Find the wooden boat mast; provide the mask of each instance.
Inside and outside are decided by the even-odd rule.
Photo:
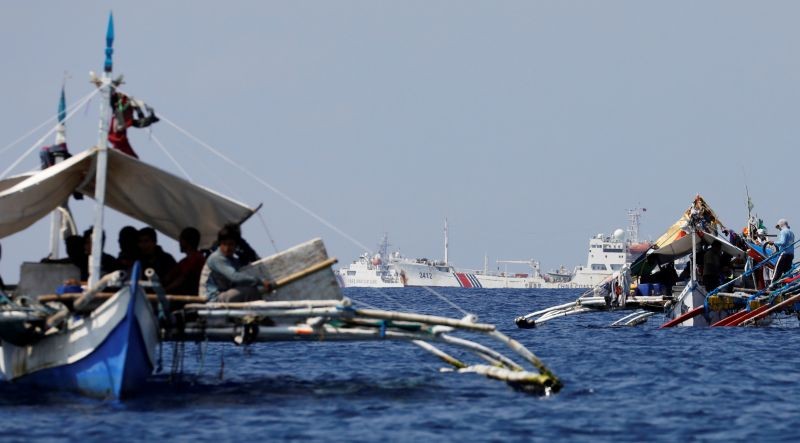
[[[108,146],[107,142],[108,122],[106,106],[110,106],[112,60],[114,35],[113,14],[110,12],[107,29],[104,70],[100,86],[102,97],[100,107],[100,116],[96,163],[95,193],[94,197],[96,202],[92,239],[92,246],[89,265],[89,276],[88,287],[92,287],[99,281],[101,270],[103,225],[106,184]]]

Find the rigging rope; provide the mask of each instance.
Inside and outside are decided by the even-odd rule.
[[[0,180],[5,179],[10,172],[43,143],[45,139],[58,129],[59,124],[57,124],[38,140],[24,153],[4,171],[0,175]],[[65,122],[71,118],[80,108],[80,106],[76,106],[65,117]],[[87,101],[90,99],[101,90],[97,89],[80,100]],[[83,103],[79,104],[82,106]]]
[[[159,113],[158,118],[191,140],[197,143],[224,161],[238,169],[249,177],[270,190],[285,200],[357,246],[363,250],[368,251],[371,249],[365,245],[310,209],[305,206],[235,161],[228,157],[212,146],[198,138],[173,122],[168,118]],[[464,315],[470,315],[470,313],[430,287],[424,286],[425,290],[439,298]],[[377,288],[374,288],[382,295],[396,303],[400,304],[401,308],[408,309]]]
[[[0,154],[2,154],[30,136],[57,118],[57,116],[52,116],[34,128],[29,131],[24,135],[15,140],[4,147],[0,150]],[[88,103],[87,97],[90,101],[92,95],[96,93],[96,91],[94,91],[87,94],[87,95],[75,102],[67,108],[69,112],[77,107],[82,106],[84,99]]]
[[[325,219],[310,209],[306,207],[263,179],[246,168],[240,165],[210,145],[202,141],[167,118],[159,114],[158,117],[163,121],[177,130],[187,137],[199,144],[223,160],[241,171],[254,180],[266,187],[285,200],[321,223],[355,244],[365,250],[371,250],[362,243]]]
[[[459,311],[465,315],[470,315],[470,313],[463,309],[458,305],[450,300],[448,298],[427,286],[423,286],[424,289],[433,294],[450,305],[451,306]]]
[[[189,182],[193,182],[193,181],[189,174],[171,154],[155,135],[154,135],[151,130],[150,137],[154,142],[164,153],[173,163],[181,172]]]
[[[265,220],[262,215],[259,210],[259,212],[255,212],[262,225],[276,253],[280,252],[269,230]]]

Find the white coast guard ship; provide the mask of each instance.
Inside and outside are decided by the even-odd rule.
[[[627,232],[620,229],[615,230],[612,235],[599,234],[590,239],[586,266],[578,266],[570,273],[563,265],[559,270],[550,272],[543,276],[540,271],[539,262],[531,259],[526,261],[504,260],[499,260],[498,263],[511,264],[527,264],[530,268],[530,274],[511,273],[507,271],[500,273],[477,272],[476,276],[480,286],[486,288],[590,288],[599,284],[626,264],[630,263],[650,247],[650,242],[639,242],[639,231],[641,216],[646,209],[636,208],[628,211],[629,224]]]
[[[535,260],[498,260],[497,263],[507,265],[504,272],[493,272],[488,270],[488,260],[485,261],[483,270],[458,269],[448,262],[448,231],[446,219],[444,230],[444,260],[433,260],[426,258],[410,259],[397,252],[387,255],[388,245],[384,238],[380,253],[369,259],[369,255],[363,255],[348,268],[340,270],[340,281],[343,286],[376,287],[414,286],[482,288],[590,288],[597,285],[637,257],[639,253],[649,248],[649,243],[638,241],[640,209],[628,211],[631,222],[627,232],[621,229],[615,230],[612,235],[598,234],[590,239],[586,265],[576,266],[571,273],[563,265],[559,272],[542,274],[539,262]],[[508,272],[508,264],[528,265],[528,272]],[[383,258],[388,256],[388,264]]]
[[[368,252],[363,253],[358,259],[354,261],[346,268],[337,269],[336,276],[341,287],[377,287],[384,288],[405,286],[396,270],[389,267],[384,261],[388,254],[388,234],[385,233],[382,241],[378,248],[379,252],[371,256]]]

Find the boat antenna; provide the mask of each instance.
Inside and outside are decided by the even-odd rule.
[[[742,170],[744,178],[744,182],[746,193],[746,198],[747,198],[746,202],[748,213],[747,224],[748,222],[748,233],[751,238],[755,238],[752,232],[749,232],[752,218],[752,210],[754,207],[749,192],[749,188],[747,183],[747,179],[746,172],[743,165]]]
[[[55,140],[53,148],[63,144],[66,148],[66,128],[65,124],[67,113],[66,109],[65,88],[67,74],[65,71],[60,94],[57,115],[57,126]],[[51,259],[59,259],[59,249],[61,233],[62,219],[62,211],[56,210],[51,215],[50,246],[50,252],[48,256]],[[66,152],[59,152],[59,155],[53,155],[53,163],[58,163],[64,159]],[[66,202],[60,207],[66,209]]]
[[[88,288],[94,287],[100,278],[101,267],[103,224],[108,154],[107,135],[107,104],[110,109],[111,75],[113,68],[113,46],[115,35],[114,31],[113,12],[110,12],[107,26],[104,71],[97,85],[101,92],[103,97],[100,104],[100,116],[97,149],[97,157],[94,198],[96,202],[92,239],[92,246],[90,259]]]
[[[628,210],[629,225],[627,229],[627,241],[631,244],[638,243],[639,230],[642,213],[646,211],[646,208],[640,208],[640,205],[637,205],[637,207],[633,209]]]
[[[449,263],[448,258],[448,247],[449,249],[448,240],[448,228],[447,217],[445,217],[444,230],[444,264],[446,267]]]

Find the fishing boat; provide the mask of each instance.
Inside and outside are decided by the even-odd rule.
[[[515,323],[521,328],[532,328],[561,317],[609,311],[629,311],[625,316],[614,322],[613,326],[631,326],[645,323],[649,317],[661,314],[664,318],[663,327],[766,325],[779,314],[795,315],[795,303],[800,301],[800,281],[796,265],[782,277],[769,284],[770,278],[763,278],[763,272],[772,267],[783,250],[765,249],[747,228],[740,234],[725,226],[703,198],[698,195],[690,206],[674,224],[649,248],[630,265],[624,267],[601,284],[584,293],[575,301],[537,311],[517,318]],[[722,284],[701,283],[698,272],[699,256],[710,253],[719,254],[731,258]],[[674,266],[676,261],[684,260],[691,257],[682,276],[677,275]],[[711,247],[716,244],[719,248],[719,253]],[[796,243],[785,247],[795,249]]]
[[[216,341],[241,346],[273,341],[404,341],[418,346],[451,366],[452,372],[481,374],[523,391],[548,394],[560,390],[562,383],[529,349],[471,314],[456,318],[384,310],[359,303],[343,296],[332,268],[337,259],[330,257],[321,239],[314,239],[249,264],[240,270],[268,283],[261,289],[261,301],[223,303],[197,295],[168,295],[155,271],[134,263],[130,273],[119,271],[103,274],[101,264],[105,207],[150,226],[168,238],[177,239],[182,229],[191,225],[200,232],[200,248],[210,247],[221,227],[245,222],[262,207],[244,204],[151,165],[115,145],[109,147],[108,104],[112,94],[121,94],[121,77],[112,80],[114,30],[113,17],[109,15],[103,75],[90,78],[97,89],[71,107],[54,131],[96,94],[103,95],[98,145],[35,172],[0,179],[0,238],[15,234],[56,211],[63,222],[71,217],[65,203],[75,193],[94,199],[95,207],[88,282],[77,282],[75,265],[52,262],[23,264],[19,283],[0,297],[0,370],[7,381],[36,388],[69,390],[96,397],[118,399],[139,393],[156,365],[157,347],[169,342],[178,350],[183,343]],[[158,118],[270,189],[263,180],[159,113]],[[484,344],[487,340],[503,345],[521,359],[522,363]],[[457,332],[481,335],[487,339],[480,343],[457,336]],[[471,363],[449,349],[478,357],[482,363]],[[64,231],[54,222],[52,239]],[[38,142],[23,157],[38,147]]]

